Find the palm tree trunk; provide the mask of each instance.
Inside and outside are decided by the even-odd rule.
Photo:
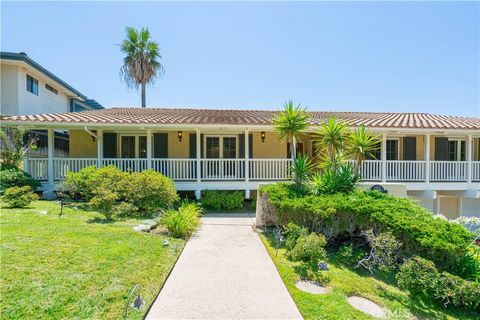
[[[141,96],[142,104],[142,108],[146,108],[146,86],[145,82],[142,82],[141,85]]]
[[[292,146],[291,146],[292,148],[291,152],[293,161],[295,164],[296,156],[296,140],[294,136],[292,139]]]

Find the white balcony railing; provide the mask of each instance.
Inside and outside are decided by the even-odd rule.
[[[480,182],[480,161],[471,161],[471,171],[467,161],[431,161],[428,169],[426,161],[394,161],[368,160],[363,162],[360,171],[363,181],[392,181],[421,182],[427,180],[427,169],[432,182],[464,182],[469,181]],[[228,181],[237,180],[266,181],[287,180],[291,174],[291,159],[248,159],[248,173],[246,159],[200,159],[200,181],[213,181],[217,180]],[[197,159],[151,159],[150,163],[147,159],[101,159],[101,166],[114,165],[121,170],[129,172],[139,172],[150,168],[163,174],[177,181],[197,181]],[[91,165],[98,166],[99,162],[97,158],[53,158],[53,180],[63,180],[69,171],[77,172],[83,168]],[[31,174],[35,180],[49,180],[48,163],[48,158],[27,158],[24,162],[24,169]],[[383,171],[385,166],[385,180]]]
[[[468,163],[465,161],[432,161],[430,164],[430,181],[467,181],[467,173]]]

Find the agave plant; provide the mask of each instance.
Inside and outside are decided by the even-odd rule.
[[[299,186],[304,186],[305,184],[308,180],[312,170],[312,164],[310,160],[307,155],[300,154],[295,160],[295,161],[292,166],[292,176],[295,183]]]
[[[296,158],[296,142],[299,138],[300,133],[305,130],[308,126],[310,117],[305,108],[302,108],[299,104],[295,107],[293,101],[289,101],[284,104],[284,109],[273,119],[273,123],[276,131],[279,135],[282,140],[286,142],[291,142],[290,149],[291,147],[291,152],[294,163]]]
[[[310,186],[314,194],[325,194],[344,193],[348,193],[353,192],[355,188],[360,179],[358,172],[355,167],[348,163],[341,163],[335,171],[333,167],[326,170],[321,173],[316,174],[311,177],[310,182]]]

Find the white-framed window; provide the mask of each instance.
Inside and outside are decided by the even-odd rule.
[[[466,161],[466,140],[462,139],[448,139],[447,156],[447,160],[450,161]]]
[[[146,158],[147,152],[147,139],[146,135],[134,134],[120,134],[120,158]]]
[[[210,158],[214,159],[218,158],[233,159],[238,158],[239,153],[239,149],[238,136],[234,135],[206,135],[205,134],[203,144],[204,142],[205,158]]]

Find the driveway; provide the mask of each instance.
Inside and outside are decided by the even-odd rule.
[[[275,267],[258,236],[253,230],[254,218],[247,215],[217,214],[203,216],[201,229],[189,240],[183,252],[155,302],[147,315],[146,319],[302,319],[301,315],[283,283]]]

